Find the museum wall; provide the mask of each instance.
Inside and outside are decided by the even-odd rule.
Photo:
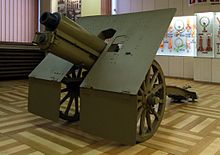
[[[58,0],[50,0],[51,4],[51,12],[57,12],[58,10]]]
[[[81,2],[82,4],[81,15],[84,16],[100,15],[101,13],[101,0],[82,0]]]

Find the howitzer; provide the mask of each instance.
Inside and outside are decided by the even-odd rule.
[[[41,48],[49,53],[30,75],[29,84],[29,101],[28,108],[30,112],[52,120],[57,121],[59,117],[71,121],[76,121],[80,119],[80,125],[82,130],[102,137],[117,141],[124,144],[134,144],[137,142],[141,142],[153,136],[161,122],[165,108],[166,98],[166,87],[163,73],[161,68],[154,58],[161,41],[175,12],[175,9],[166,9],[161,10],[135,13],[111,16],[101,16],[85,17],[78,19],[76,23],[63,16],[58,13],[44,13],[41,17],[41,24],[45,24],[46,32],[36,33],[33,43],[38,44]]]

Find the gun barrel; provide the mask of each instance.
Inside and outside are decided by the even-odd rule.
[[[47,12],[43,13],[40,19],[41,24],[43,24],[46,28],[46,32],[40,33],[36,33],[33,43],[35,43],[39,45],[41,49],[46,50],[54,54],[75,64],[79,64],[79,63],[83,64],[85,68],[90,68],[90,67],[96,60],[104,49],[106,45],[106,44],[103,40],[92,34],[73,21],[64,16],[60,16],[62,15],[58,13],[52,13],[54,14]]]
[[[94,50],[98,52],[102,52],[106,45],[104,41],[92,34],[87,31],[79,25],[73,21],[68,18],[64,16],[62,16],[58,13],[52,13],[54,14],[47,12],[43,13],[40,20],[41,22],[41,24],[45,25],[47,29],[53,31],[56,29],[65,33],[79,41],[90,47]]]

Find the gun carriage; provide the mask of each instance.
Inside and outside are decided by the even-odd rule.
[[[110,16],[97,16],[80,18],[76,23],[63,16],[58,13],[51,13],[47,12],[42,15],[40,21],[46,27],[46,31],[36,33],[33,43],[39,45],[40,48],[48,53],[44,60],[37,66],[29,76],[29,102],[28,107],[29,111],[33,113],[54,121],[58,121],[59,117],[69,121],[76,121],[80,119],[80,127],[84,131],[125,144],[134,144],[137,142],[141,142],[153,136],[161,122],[164,113],[166,100],[166,87],[163,73],[161,67],[154,59],[161,40],[168,27],[170,22],[174,15],[176,9],[166,9],[161,10]]]

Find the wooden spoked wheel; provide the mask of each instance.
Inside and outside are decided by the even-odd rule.
[[[74,65],[61,82],[62,82],[61,96],[60,105],[60,118],[64,119],[65,120],[73,122],[78,121],[80,117],[79,106],[80,89],[80,85],[83,80],[85,76],[85,70],[83,73],[82,69],[83,70],[81,66]]]
[[[142,142],[152,137],[157,130],[159,126],[163,116],[165,110],[166,102],[166,88],[164,76],[161,68],[159,64],[154,60],[140,88],[138,92],[137,99],[137,128],[136,141],[138,142]]]

